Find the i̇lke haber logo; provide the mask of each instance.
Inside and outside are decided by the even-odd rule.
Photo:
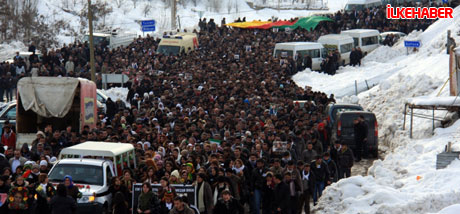
[[[386,15],[387,15],[387,19],[435,19],[439,18],[442,19],[453,18],[452,14],[454,10],[450,7],[438,7],[440,8],[434,7],[393,7],[389,4],[387,4]]]

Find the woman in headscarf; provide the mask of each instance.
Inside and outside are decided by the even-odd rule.
[[[171,186],[169,182],[167,177],[162,177],[160,181],[161,186],[158,191],[158,193],[159,199],[163,202],[164,202],[166,197],[171,199],[171,200],[177,196],[176,193],[175,188]]]
[[[64,184],[66,188],[67,192],[67,195],[70,196],[76,201],[80,198],[82,197],[82,193],[79,191],[78,187],[74,185],[72,178],[70,175],[66,175],[64,178]]]

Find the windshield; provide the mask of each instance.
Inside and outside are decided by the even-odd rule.
[[[72,178],[74,183],[83,184],[97,185],[102,186],[103,184],[103,172],[101,166],[84,165],[74,164],[60,164],[55,166],[49,174],[49,180],[52,182],[62,182],[64,177],[69,174]]]
[[[160,47],[159,45],[157,52],[162,54],[169,55],[178,55],[180,51],[180,46],[173,46],[161,45]]]
[[[95,45],[97,45],[101,43],[102,42],[107,40],[107,38],[102,36],[94,36],[93,34],[93,41]],[[85,35],[83,41],[85,41],[89,42],[89,35]]]
[[[275,52],[275,57],[278,57],[276,58],[280,57],[284,58],[289,56],[293,56],[293,52],[294,51],[290,50],[277,49]]]

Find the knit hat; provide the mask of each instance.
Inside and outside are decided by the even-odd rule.
[[[180,178],[179,171],[178,170],[174,170],[173,172],[172,170],[171,176],[173,176],[177,178]]]
[[[48,166],[48,164],[46,160],[41,160],[40,162],[40,166]]]

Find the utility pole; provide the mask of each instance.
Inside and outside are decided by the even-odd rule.
[[[91,0],[88,0],[88,12],[89,30],[90,49],[90,61],[91,77],[91,81],[95,82],[96,84],[95,69],[94,48],[93,31],[93,16],[91,6]]]
[[[170,0],[172,1],[171,6],[171,30],[175,30],[176,28],[176,16],[177,10],[176,12],[177,8],[177,1],[175,0]]]

